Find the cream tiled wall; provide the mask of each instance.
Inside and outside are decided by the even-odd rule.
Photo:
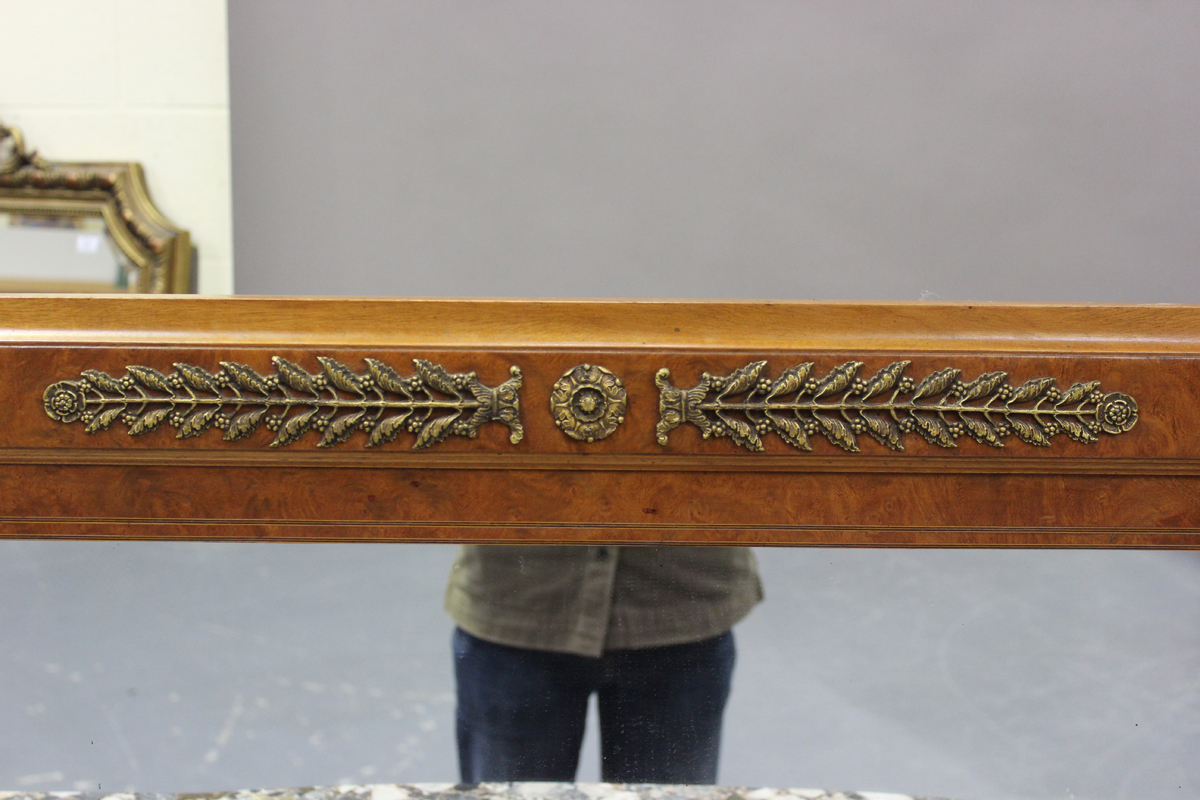
[[[226,0],[0,0],[0,119],[23,128],[27,144],[51,160],[139,161],[144,165],[151,194],[157,205],[175,224],[189,230],[199,253],[199,292],[213,294],[233,292],[229,105]]]

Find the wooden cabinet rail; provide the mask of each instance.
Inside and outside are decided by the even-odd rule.
[[[747,544],[870,546],[1197,548],[1200,537],[1200,307],[886,303],[0,296],[0,536],[13,538]]]

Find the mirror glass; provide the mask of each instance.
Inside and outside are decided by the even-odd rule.
[[[729,785],[854,786],[955,799],[1172,797],[1165,785],[1194,787],[1200,656],[1200,554],[1164,552],[768,549],[757,550],[767,598],[736,629],[738,661],[726,723],[719,779]],[[21,791],[214,791],[231,788],[457,780],[451,626],[441,602],[456,548],[446,545],[0,541],[0,686],[0,787]],[[593,708],[582,754],[580,781],[599,780],[599,735]],[[1139,796],[1144,784],[1164,790]]]
[[[1200,4],[960,4],[780,3],[356,3],[355,12],[318,0],[228,4],[237,291],[245,294],[673,297],[1144,302],[1200,302],[1198,99]],[[718,780],[728,785],[832,787],[968,799],[1200,797],[1200,555],[1181,552],[769,549],[757,551],[767,599],[737,627],[738,654]],[[455,548],[441,545],[235,544],[0,541],[0,790],[180,791],[456,779],[451,627],[441,603]],[[594,712],[578,779],[598,779]]]
[[[0,212],[0,292],[88,292],[101,293],[124,292],[137,285],[137,268],[120,250],[112,239],[101,216],[63,216]]]

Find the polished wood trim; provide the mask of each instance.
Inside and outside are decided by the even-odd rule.
[[[595,545],[688,545],[886,548],[1027,549],[1200,549],[1200,531],[1166,531],[1155,528],[1114,528],[1014,530],[1001,527],[928,527],[800,526],[723,529],[671,528],[664,526],[524,526],[472,524],[468,525],[304,522],[174,521],[67,519],[37,520],[0,518],[0,538],[275,542],[331,542],[437,544],[455,543]]]
[[[348,469],[394,468],[398,469],[527,471],[538,470],[670,472],[831,473],[1024,474],[1045,474],[1049,468],[1045,458],[921,457],[886,455],[780,455],[776,454],[700,455],[667,455],[470,452],[428,453],[405,451],[307,450],[191,451],[63,448],[0,448],[0,465],[163,466]],[[1049,472],[1065,475],[1200,475],[1200,461],[1187,459],[1119,458],[1067,458],[1055,458]]]
[[[427,299],[324,298],[61,296],[0,296],[0,340],[11,342],[57,342],[158,345],[516,348],[541,347],[624,350],[694,348],[710,350],[819,352],[832,350],[1042,353],[1121,353],[1200,354],[1200,317],[1195,306],[1165,305],[886,303],[791,301]]]
[[[0,537],[238,540],[549,542],[994,547],[1200,547],[1200,307],[1132,306],[671,301],[447,300],[43,296],[0,300]],[[702,439],[696,426],[680,426],[661,447],[654,437],[659,411],[655,372],[669,367],[676,387],[691,387],[705,370],[721,375],[761,358],[772,373],[810,359],[824,372],[850,359],[873,371],[904,358],[917,378],[950,365],[963,370],[964,379],[1000,369],[1017,381],[1052,376],[1061,386],[1088,379],[1137,399],[1139,418],[1134,429],[1087,445],[1056,437],[1049,448],[1012,441],[994,449],[964,438],[951,450],[910,435],[899,453],[862,438],[862,453],[846,453],[819,437],[807,453],[768,436],[764,453],[742,451],[729,439]],[[410,375],[413,358],[430,359],[496,387],[519,365],[524,438],[513,444],[504,425],[487,422],[474,438],[455,436],[429,450],[413,451],[412,436],[368,450],[362,432],[335,448],[319,449],[313,435],[276,450],[265,427],[238,442],[222,442],[219,430],[180,440],[169,427],[131,438],[122,425],[93,435],[50,419],[41,405],[45,387],[95,368],[119,376],[130,363],[169,370],[176,361],[209,367],[229,359],[265,371],[276,354],[315,371],[319,355],[362,369],[364,358],[379,358]],[[625,420],[610,437],[590,444],[569,439],[552,424],[549,393],[564,372],[585,361],[606,366],[622,379],[630,397]]]
[[[830,541],[853,544],[851,531],[872,531],[858,544],[938,544],[961,544],[972,530],[993,543],[1119,546],[1128,532],[1144,545],[1158,537],[1163,546],[1200,546],[1200,479],[1195,476],[1015,474],[681,472],[654,472],[522,470],[337,469],[176,466],[15,465],[0,471],[2,535],[21,536],[50,528],[86,534],[92,523],[177,532],[190,538],[241,536],[238,526],[269,525],[292,536],[339,534],[345,540],[406,541],[428,537],[467,541],[503,541],[523,530],[530,540],[562,540],[556,529],[570,529],[584,541],[685,541],[706,543],[809,544]]]

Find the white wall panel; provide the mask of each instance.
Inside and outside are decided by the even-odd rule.
[[[199,252],[199,291],[213,295],[233,291],[228,69],[225,3],[221,0],[40,0],[36,3],[0,0],[3,44],[0,48],[0,119],[23,128],[29,145],[51,160],[140,161],[145,167],[152,198],[172,221],[189,231]]]

